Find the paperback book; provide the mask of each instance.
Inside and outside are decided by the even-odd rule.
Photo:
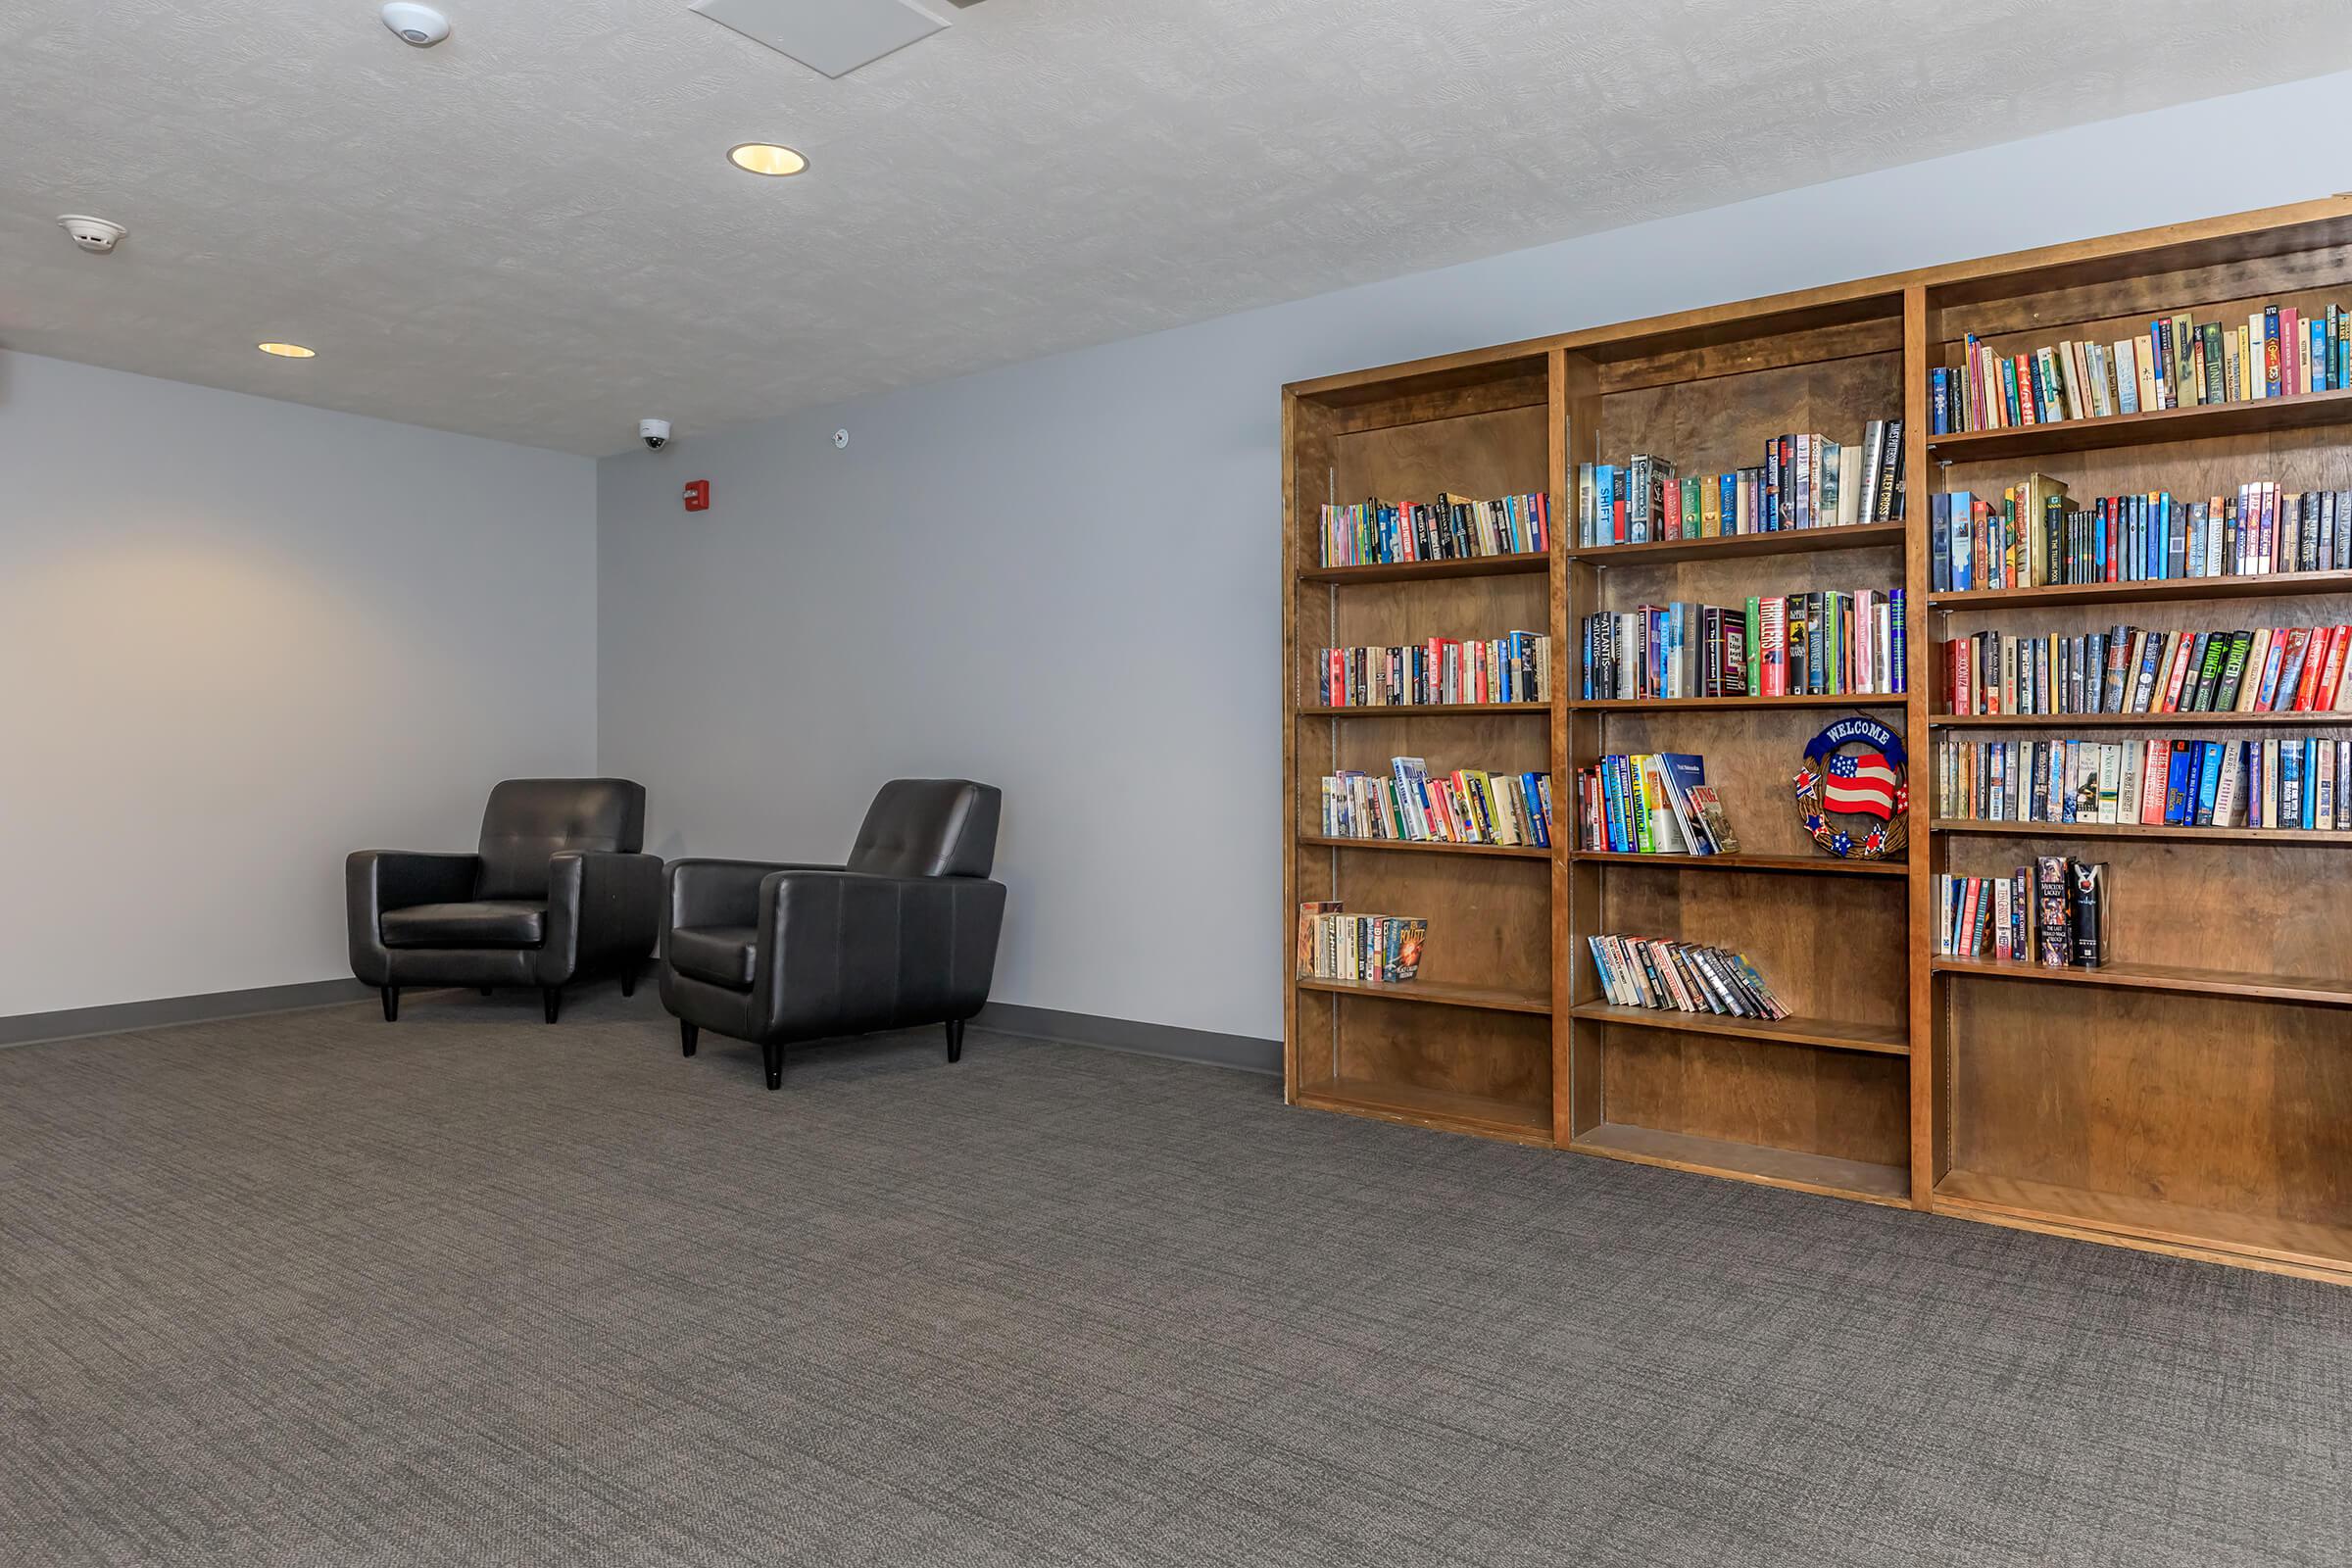
[[[1552,804],[1549,773],[1461,769],[1433,775],[1423,758],[1396,757],[1386,774],[1345,770],[1322,777],[1322,835],[1328,837],[1466,845],[1549,847]]]
[[[1612,754],[1578,771],[1579,848],[1620,854],[1711,855],[1739,853],[1739,843],[1715,791],[1707,785],[1703,759],[1693,754]]]
[[[2038,473],[1997,492],[1957,489],[1931,494],[1931,579],[1937,592],[1977,592],[2037,587],[2352,570],[2352,489],[2294,491],[2267,479],[2244,482],[2233,492],[2197,497],[2160,490],[2076,501],[2062,480]]]
[[[1749,597],[1742,607],[1715,607],[1681,601],[1591,614],[1581,623],[1582,696],[1587,700],[1649,701],[1800,695],[1899,695],[1907,690],[1907,618],[1904,589],[1893,588]]]
[[[1840,443],[1817,432],[1785,433],[1765,440],[1762,463],[1711,474],[1682,474],[1671,458],[1638,453],[1622,464],[1584,464],[1578,469],[1578,542],[1585,547],[1636,544],[1902,520],[1904,514],[1903,419],[1868,419],[1858,441]]]
[[[1393,503],[1372,499],[1357,504],[1322,507],[1321,564],[1327,567],[1460,560],[1545,552],[1549,545],[1548,495],[1541,493],[1481,501],[1446,493],[1430,503]]]
[[[1725,949],[1658,938],[1619,935],[1595,935],[1587,939],[1605,998],[1618,1005],[1773,1020],[1791,1016],[1748,959]]]
[[[2182,829],[2251,828],[2289,831],[2339,831],[2352,827],[2352,807],[2343,784],[2352,776],[2352,738],[2290,735],[2243,741],[2163,736],[2116,741],[2057,739],[1938,742],[1936,751],[1937,815],[1948,820],[2094,825],[2162,826]]]
[[[2109,865],[2049,856],[1998,877],[1936,874],[1937,955],[1999,962],[2034,963],[2046,967],[2101,968],[2109,959]]]
[[[1551,646],[1548,634],[1513,630],[1496,639],[1467,641],[1433,637],[1419,644],[1384,647],[1324,648],[1318,651],[1318,703],[1333,708],[1548,702],[1551,689]]]
[[[1944,710],[1955,715],[2107,713],[2298,712],[2329,713],[2352,710],[2352,683],[2344,679],[2347,658],[2352,655],[2352,624],[2303,627],[2230,627],[2161,630],[2119,624],[2098,632],[2022,635],[1988,629],[1947,642],[1939,649]]]
[[[1427,935],[1427,919],[1386,914],[1347,912],[1341,901],[1319,901],[1300,904],[1298,937],[1299,975],[1311,978],[1385,984],[1408,982],[1416,978]]]

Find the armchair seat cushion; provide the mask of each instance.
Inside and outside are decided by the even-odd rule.
[[[757,948],[758,929],[754,926],[673,927],[669,934],[668,962],[679,973],[736,990],[749,990],[754,984],[758,956]]]
[[[427,904],[386,910],[379,915],[382,940],[386,947],[537,947],[545,942],[547,906],[543,902],[506,901],[475,901]]]

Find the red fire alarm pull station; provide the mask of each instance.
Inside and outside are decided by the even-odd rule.
[[[707,511],[710,507],[710,481],[705,478],[687,482],[683,491],[684,510],[691,513]]]

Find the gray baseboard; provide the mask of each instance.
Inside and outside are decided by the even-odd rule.
[[[0,1048],[354,1003],[374,998],[373,989],[345,978],[0,1017]],[[976,1026],[1015,1034],[1276,1075],[1283,1069],[1280,1041],[993,1002],[973,1021]]]
[[[1283,1049],[1281,1041],[993,1002],[972,1021],[975,1026],[1034,1037],[1161,1056],[1230,1068],[1279,1075],[1282,1071]]]
[[[352,977],[65,1009],[0,1018],[0,1048],[350,1003],[371,998],[374,992]]]

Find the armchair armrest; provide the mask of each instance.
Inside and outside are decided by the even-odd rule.
[[[1006,896],[1003,884],[973,877],[898,877],[829,868],[784,868],[769,872],[760,882],[755,1012],[769,1032],[801,1039],[967,1018],[978,1011],[988,996]]]
[[[547,935],[539,959],[539,978],[542,985],[561,985],[583,970],[638,961],[653,950],[660,932],[663,863],[658,856],[612,852],[564,851],[550,857]]]
[[[425,904],[470,900],[479,868],[476,855],[370,850],[351,853],[346,861],[346,906],[349,949],[355,975],[366,984],[382,985],[389,982],[389,958],[381,939],[379,918],[382,911]]]
[[[708,858],[682,859],[668,863],[668,888],[663,913],[664,929],[680,926],[725,925],[748,926],[759,924],[762,880],[775,872],[793,869],[820,869],[780,863]]]

